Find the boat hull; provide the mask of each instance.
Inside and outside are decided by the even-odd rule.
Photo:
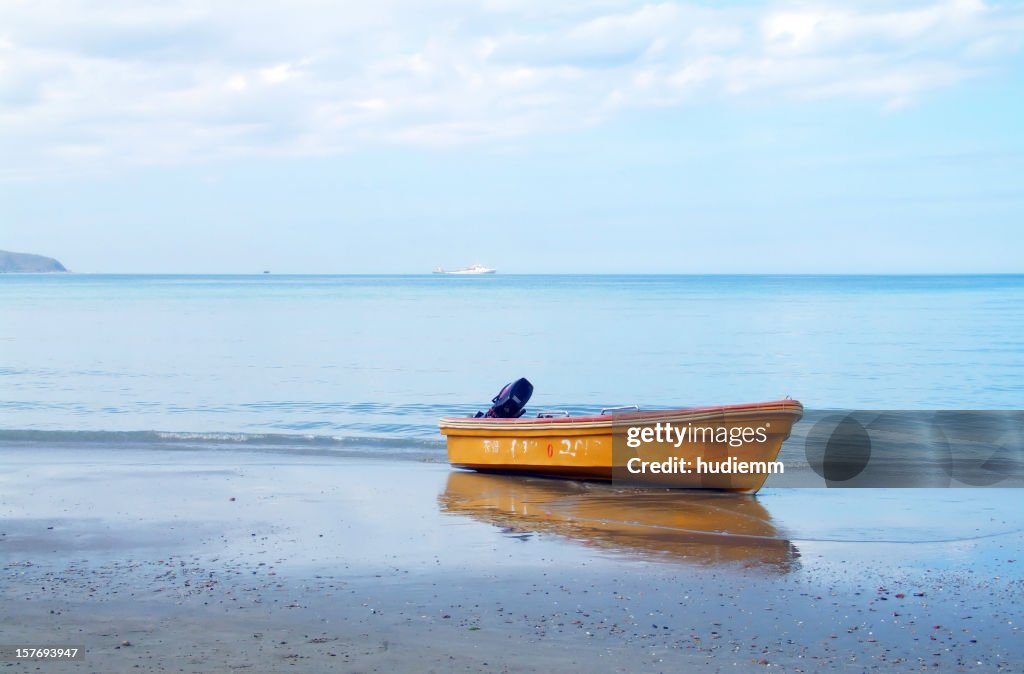
[[[618,480],[631,484],[681,488],[707,488],[754,493],[762,487],[769,474],[785,470],[776,459],[795,422],[801,418],[804,409],[798,401],[786,400],[766,403],[630,413],[601,416],[531,419],[442,418],[441,431],[447,438],[449,462],[454,466],[480,471],[528,474],[575,479]],[[658,428],[666,431],[663,437],[658,437]]]

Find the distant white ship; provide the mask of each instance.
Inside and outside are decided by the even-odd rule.
[[[433,274],[452,275],[471,275],[492,274],[496,273],[496,270],[477,263],[462,269],[447,271],[440,267],[433,270]]]

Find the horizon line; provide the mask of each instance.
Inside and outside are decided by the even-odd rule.
[[[670,276],[771,276],[781,277],[804,276],[812,277],[891,276],[1023,276],[1024,271],[888,271],[856,272],[852,271],[830,272],[626,272],[509,272],[497,274],[454,276],[458,278],[485,278],[533,276],[645,276],[649,277]],[[350,277],[384,276],[425,277],[441,276],[429,272],[220,272],[116,271],[92,271],[84,272],[69,270],[61,272],[0,272],[0,276],[207,276],[270,276],[285,277],[289,276]],[[454,275],[442,275],[448,280]]]

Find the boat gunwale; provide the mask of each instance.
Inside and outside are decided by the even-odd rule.
[[[536,417],[512,419],[501,419],[482,417],[447,417],[440,419],[439,424],[442,432],[449,430],[534,430],[568,428],[572,429],[603,428],[624,422],[670,420],[682,417],[693,420],[711,419],[717,415],[724,415],[735,418],[758,413],[788,413],[800,418],[803,414],[804,407],[799,401],[788,399],[769,402],[657,410],[645,410],[625,413],[571,417]]]

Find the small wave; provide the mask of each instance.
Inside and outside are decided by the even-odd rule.
[[[333,454],[353,456],[407,456],[432,457],[442,455],[446,444],[440,439],[377,437],[373,436],[224,432],[134,431],[87,431],[20,429],[2,429],[0,433],[0,446],[33,445],[58,445],[64,447],[95,447],[145,449],[189,449],[262,451],[296,453]]]

